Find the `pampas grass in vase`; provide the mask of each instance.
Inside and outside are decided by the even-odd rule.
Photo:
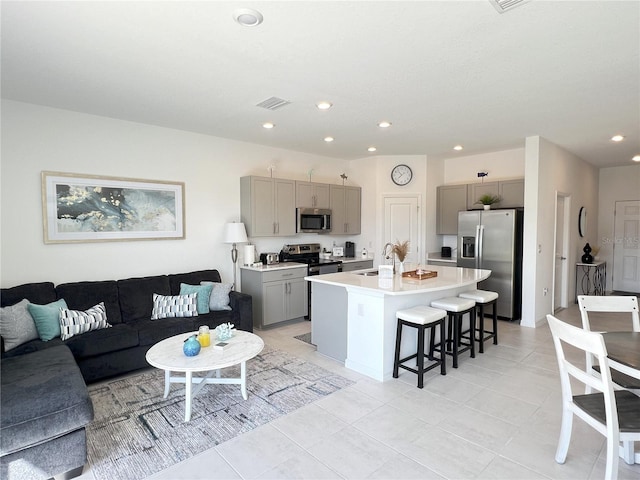
[[[409,246],[410,242],[408,240],[403,242],[402,242],[398,241],[393,245],[393,252],[397,257],[400,263],[399,273],[403,273],[404,269],[403,263],[407,255],[409,250]]]

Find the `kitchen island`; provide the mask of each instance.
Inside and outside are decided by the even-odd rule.
[[[344,363],[346,367],[380,381],[392,378],[397,321],[395,311],[419,305],[429,305],[432,300],[457,295],[462,292],[475,289],[478,282],[488,278],[491,272],[487,270],[441,266],[429,266],[429,270],[437,272],[437,277],[420,280],[412,279],[396,274],[391,279],[380,278],[373,270],[339,273],[306,277],[305,280],[312,282],[312,341],[317,347],[318,352]],[[403,331],[401,355],[406,356],[416,351],[416,335],[412,328]]]

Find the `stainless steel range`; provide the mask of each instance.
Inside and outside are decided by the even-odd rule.
[[[321,246],[317,243],[310,243],[306,244],[285,244],[280,253],[280,262],[294,262],[307,264],[309,276],[341,272],[342,262],[338,260],[322,259],[320,257]],[[311,319],[311,282],[308,282],[308,315],[304,318]]]

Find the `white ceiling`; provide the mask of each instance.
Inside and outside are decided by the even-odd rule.
[[[375,155],[418,154],[449,157],[455,144],[465,145],[462,155],[524,145],[525,136],[540,135],[598,166],[630,165],[632,156],[640,153],[640,1],[532,1],[500,15],[488,1],[265,1],[15,2],[1,1],[2,98],[16,100],[345,159],[367,157],[370,144],[379,148]],[[256,8],[265,16],[262,26],[243,28],[233,21],[233,11],[240,7]],[[274,112],[260,108],[256,104],[275,95],[292,103]],[[335,107],[322,113],[314,105],[318,100],[330,100]],[[617,145],[608,139],[619,132],[627,139]],[[394,124],[384,131],[375,124],[386,119]],[[271,131],[260,127],[267,120],[277,124]],[[332,144],[322,141],[327,134],[336,138]]]

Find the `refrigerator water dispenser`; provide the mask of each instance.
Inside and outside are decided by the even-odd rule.
[[[475,237],[467,236],[462,236],[462,258],[475,258]]]

